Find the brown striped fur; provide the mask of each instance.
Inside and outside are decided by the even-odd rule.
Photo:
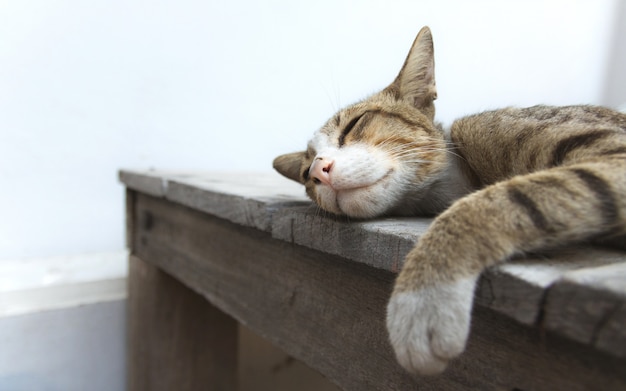
[[[467,338],[474,284],[478,276],[485,268],[511,258],[515,254],[593,240],[606,241],[626,234],[626,115],[606,108],[590,106],[508,108],[475,114],[455,121],[447,135],[434,122],[434,100],[437,95],[434,77],[434,61],[430,29],[424,28],[419,33],[400,73],[391,85],[379,93],[340,111],[315,134],[306,151],[280,156],[274,162],[275,168],[284,175],[305,185],[307,193],[321,208],[333,213],[365,218],[381,215],[438,214],[432,225],[408,256],[397,280],[388,308],[387,323],[391,341],[399,361],[409,371],[425,374],[441,373],[448,361],[462,352]]]

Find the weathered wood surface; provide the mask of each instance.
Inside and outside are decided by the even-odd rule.
[[[237,387],[237,322],[166,273],[134,256],[130,256],[129,262],[128,335],[129,344],[127,355],[128,369],[127,390],[132,391],[162,391],[229,390],[235,391]]]
[[[399,370],[389,350],[383,325],[384,309],[394,275],[402,266],[403,258],[431,222],[427,219],[382,219],[366,221],[350,221],[326,215],[308,202],[300,186],[273,174],[179,173],[121,171],[120,178],[128,188],[129,246],[136,255],[156,265],[207,297],[212,303],[318,370],[346,389],[414,389],[418,383],[421,389],[591,389],[625,389],[626,327],[626,253],[598,248],[582,247],[516,260],[485,271],[477,286],[475,313],[468,350],[442,378],[414,381]]]
[[[119,176],[129,189],[169,200],[246,227],[252,227],[269,234],[274,238],[307,247],[395,273],[400,269],[405,255],[430,224],[430,220],[421,218],[383,219],[364,221],[351,221],[326,215],[308,201],[301,186],[274,174],[183,173],[122,171]],[[626,253],[606,249],[583,247],[514,261],[495,267],[483,274],[477,289],[477,303],[507,315],[525,324],[535,324],[542,321],[542,327],[620,357],[626,358],[626,326],[624,320],[626,309],[626,276]],[[569,299],[575,294],[576,300]]]
[[[552,335],[544,335],[539,329],[525,326],[496,311],[480,306],[475,307],[471,335],[467,350],[460,359],[454,361],[442,377],[412,378],[398,366],[388,343],[384,320],[386,302],[393,283],[394,273],[273,238],[270,233],[233,223],[163,199],[137,193],[134,197],[131,242],[133,255],[156,266],[208,299],[211,303],[290,354],[318,370],[345,390],[578,390],[618,390],[626,388],[626,374],[622,369],[625,361],[599,352],[593,348]],[[184,293],[169,289],[158,297],[178,303]],[[178,325],[195,321],[189,317],[182,319],[172,313],[170,322]],[[195,330],[189,337],[201,351],[205,343],[195,338],[201,331]],[[148,345],[159,352],[159,341],[154,339]],[[161,306],[157,299],[144,307]],[[146,320],[143,327],[148,333],[150,321]]]

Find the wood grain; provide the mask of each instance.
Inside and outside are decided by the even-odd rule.
[[[326,215],[306,200],[302,187],[275,174],[136,171],[122,171],[119,176],[129,189],[159,197],[220,218],[244,227],[252,227],[277,239],[394,273],[402,267],[404,257],[429,226],[431,220],[418,218],[387,218],[365,221],[344,219]],[[481,276],[476,293],[476,302],[525,324],[545,328],[618,357],[626,358],[626,328],[616,305],[625,306],[626,296],[616,285],[604,283],[612,276],[601,273],[592,278],[584,278],[605,265],[626,265],[626,252],[585,246],[581,246],[514,260],[490,269]],[[589,295],[600,302],[609,302],[614,304],[597,306],[593,311],[587,311],[567,298],[574,293],[583,298]],[[617,276],[618,285],[626,286],[626,276]]]
[[[135,256],[130,256],[129,263],[128,330],[128,375],[127,390],[132,391],[148,390],[155,391],[236,390],[237,346],[237,322],[229,316],[214,307],[200,296],[163,271]]]
[[[479,305],[475,307],[471,335],[467,350],[442,376],[433,378],[412,378],[399,368],[388,345],[384,324],[385,306],[394,277],[394,273],[271,237],[271,233],[233,223],[162,199],[137,194],[134,215],[132,253],[170,274],[206,298],[216,306],[290,354],[318,370],[345,390],[513,390],[617,390],[626,388],[626,375],[623,360],[599,352],[594,348],[521,324],[502,314]]]
[[[626,263],[619,263],[568,272],[552,287],[547,298],[545,323],[546,327],[574,339],[583,341],[600,349],[621,357],[626,357],[626,334],[624,330],[626,326]],[[585,290],[580,289],[581,284],[587,286]]]

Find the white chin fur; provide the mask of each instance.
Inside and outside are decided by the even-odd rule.
[[[404,190],[404,186],[398,180],[398,174],[392,171],[386,176],[377,182],[369,186],[365,187],[350,189],[341,189],[336,191],[327,186],[322,185],[318,185],[317,191],[318,195],[318,204],[325,210],[338,214],[356,218],[371,218],[380,216],[390,211],[395,206]]]
[[[477,276],[459,279],[455,282],[435,285],[418,290],[393,294],[387,308],[387,326],[391,343],[399,363],[409,372],[424,375],[435,375],[444,371],[449,360],[458,356],[463,352],[469,334],[472,303],[475,284]]]
[[[394,193],[390,191],[386,193],[374,188],[364,188],[350,189],[335,191],[328,187],[321,185],[317,188],[318,198],[318,203],[323,209],[336,214],[357,218],[373,218],[384,214],[390,210],[393,206],[395,201]],[[385,194],[381,198],[379,194]]]
[[[386,199],[376,199],[375,193],[368,189],[355,189],[353,190],[341,191],[337,196],[337,203],[344,214],[357,218],[370,218],[379,216],[385,213],[391,207],[390,202],[392,198],[391,196]]]

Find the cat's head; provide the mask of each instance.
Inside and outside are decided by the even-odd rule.
[[[386,214],[407,215],[414,214],[425,190],[444,168],[446,160],[445,143],[442,132],[433,122],[435,110],[433,102],[437,96],[434,73],[434,58],[432,36],[428,27],[423,27],[417,36],[401,70],[393,83],[380,92],[362,101],[342,109],[315,133],[304,151],[279,156],[273,161],[274,168],[283,175],[305,185],[308,196],[323,209],[338,215],[365,218]]]

